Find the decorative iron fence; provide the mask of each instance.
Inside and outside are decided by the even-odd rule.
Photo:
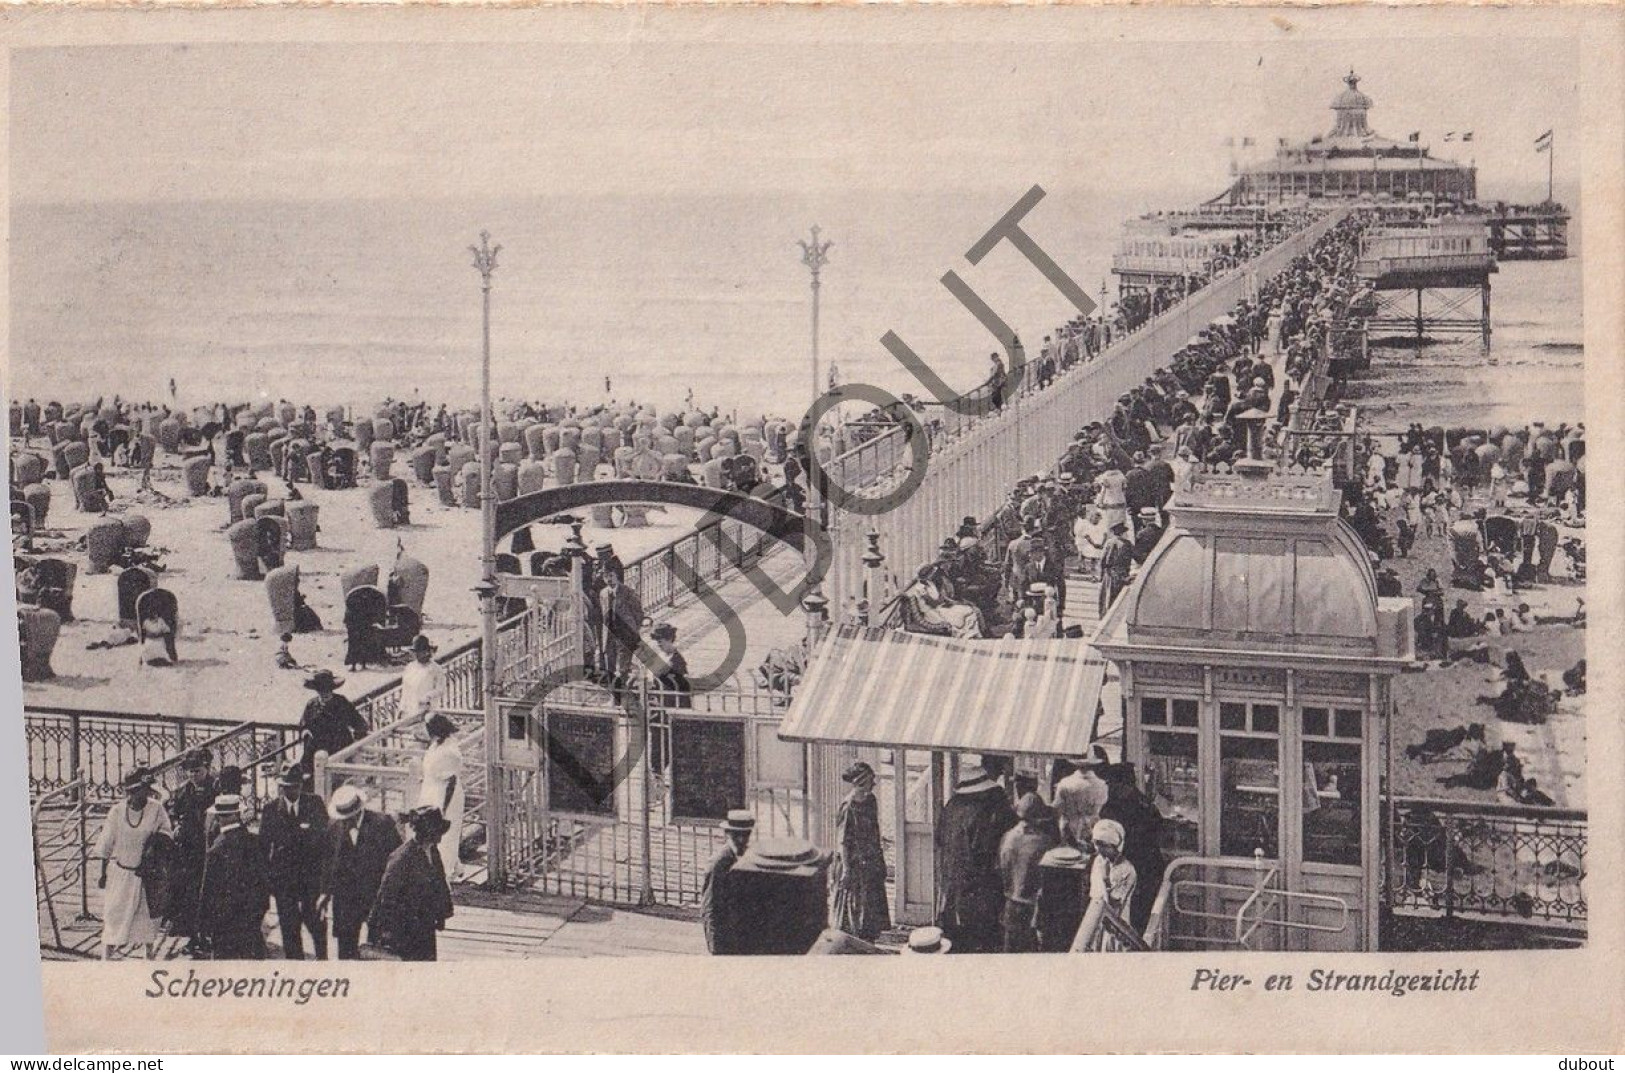
[[[1392,911],[1449,917],[1466,915],[1584,927],[1589,913],[1583,885],[1586,877],[1587,815],[1585,811],[1398,797],[1386,802],[1389,844],[1386,856],[1387,907]]]
[[[645,613],[650,614],[673,607],[694,595],[693,588],[682,579],[692,575],[710,583],[720,582],[731,569],[744,569],[754,564],[779,545],[777,539],[733,519],[718,518],[626,565],[625,581],[639,596]],[[771,501],[783,500],[784,493],[781,488],[765,497]],[[679,561],[687,571],[678,570]]]
[[[32,808],[31,824],[37,903],[42,947],[61,953],[87,955],[94,940],[94,918],[90,910],[87,849],[93,823],[87,811],[86,785],[83,780],[72,780],[39,795]]]
[[[136,767],[155,768],[237,725],[227,720],[184,718],[160,715],[29,706],[25,711],[25,744],[28,752],[30,797],[36,798],[82,778],[85,796],[106,802],[120,797],[119,785],[125,773]]]

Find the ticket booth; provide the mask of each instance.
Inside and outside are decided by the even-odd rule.
[[[953,790],[960,761],[966,756],[1006,758],[1013,776],[1029,775],[1046,791],[1050,761],[1085,754],[1095,736],[1107,665],[1081,640],[964,640],[847,625],[838,627],[822,638],[777,733],[785,741],[811,743],[810,791],[814,840],[827,847],[834,844],[833,818],[846,789],[838,778],[852,760],[863,759],[877,770],[882,836],[890,845],[892,917],[899,924],[925,924],[935,919],[937,871],[935,844],[937,814]]]
[[[1171,501],[1171,525],[1164,538],[1100,625],[1093,645],[1120,669],[1126,757],[1138,766],[1144,787],[1165,816],[1164,853],[1169,862],[1161,947],[1177,949],[1375,950],[1380,877],[1379,800],[1382,750],[1390,712],[1389,681],[1414,659],[1409,599],[1379,597],[1367,550],[1339,514],[1339,498],[1330,474],[1280,474],[1263,464],[1242,464],[1236,472],[1196,473]]]

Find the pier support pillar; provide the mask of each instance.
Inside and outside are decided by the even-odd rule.
[[[1423,288],[1417,287],[1416,293],[1415,337],[1418,348],[1422,345],[1424,338],[1424,328],[1425,322],[1424,318],[1423,301],[1424,292]]]
[[[1482,310],[1481,317],[1482,349],[1487,352],[1490,348],[1491,338],[1491,286],[1487,279],[1481,287]]]

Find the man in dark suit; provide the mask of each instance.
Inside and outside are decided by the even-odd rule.
[[[618,684],[625,681],[632,667],[632,657],[638,646],[644,610],[637,592],[625,584],[621,572],[613,570],[606,574],[606,584],[599,595],[603,631],[601,641],[602,669],[610,684]]]
[[[266,955],[263,930],[264,916],[269,906],[269,892],[264,871],[264,859],[257,839],[244,827],[239,796],[224,793],[216,798],[208,813],[221,825],[205,856],[198,908],[198,935],[205,940],[214,960],[264,959]]]
[[[205,855],[209,847],[207,814],[220,791],[211,773],[212,757],[208,749],[196,748],[187,752],[180,761],[188,779],[174,793],[167,805],[174,830],[175,858],[174,895],[167,914],[170,935],[193,937],[193,942],[188,945],[189,953],[201,947],[196,938],[198,894]]]
[[[329,902],[332,908],[332,923],[338,959],[359,959],[360,931],[371,912],[390,856],[401,843],[401,836],[393,822],[366,807],[366,798],[358,788],[346,785],[334,792],[330,805],[333,822],[329,827],[321,900],[318,904],[318,915],[324,914]]]
[[[390,855],[369,921],[369,938],[405,961],[437,961],[437,933],[455,911],[437,843],[450,826],[437,807],[425,806],[413,810],[406,818],[414,836]]]
[[[742,924],[730,903],[729,874],[747,850],[755,823],[755,816],[749,810],[730,810],[722,828],[729,841],[711,862],[703,880],[701,899],[701,920],[709,954],[720,955],[736,953],[741,950],[739,931]]]
[[[268,884],[276,903],[285,958],[303,960],[302,929],[310,932],[315,959],[326,960],[327,953],[326,922],[318,911],[328,827],[326,810],[320,796],[303,792],[303,770],[296,762],[285,767],[279,779],[280,795],[265,806],[260,819],[260,841],[266,855]]]

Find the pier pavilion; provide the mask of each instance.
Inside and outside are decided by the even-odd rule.
[[[1330,132],[1293,145],[1284,139],[1272,160],[1242,166],[1237,180],[1221,198],[1232,203],[1263,203],[1300,200],[1381,200],[1426,199],[1464,203],[1476,199],[1476,167],[1434,157],[1420,139],[1399,141],[1376,134],[1369,126],[1368,115],[1375,102],[1359,89],[1360,77],[1352,71],[1343,79],[1346,88],[1331,101],[1335,121]]]

